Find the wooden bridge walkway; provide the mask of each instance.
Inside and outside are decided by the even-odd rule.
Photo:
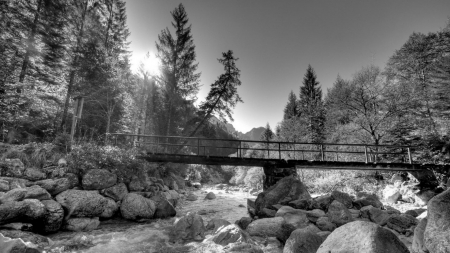
[[[427,164],[420,164],[413,162],[415,147],[392,145],[350,144],[322,143],[274,142],[247,140],[212,139],[192,137],[170,136],[140,135],[114,133],[109,135],[109,141],[118,146],[132,146],[141,148],[143,154],[139,157],[151,162],[166,162],[192,164],[247,166],[257,166],[262,167],[268,164],[281,168],[300,167],[306,169],[360,170],[403,171],[416,172],[433,169],[449,171],[449,167],[443,165]]]

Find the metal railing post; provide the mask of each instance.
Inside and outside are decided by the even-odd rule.
[[[197,153],[198,157],[200,154],[200,140],[201,139],[197,138],[197,151],[198,155]]]
[[[239,157],[242,158],[242,143],[243,142],[239,141]]]
[[[326,160],[324,159],[324,155],[323,144],[320,145],[321,157],[322,161]]]
[[[409,163],[412,164],[412,157],[410,149],[410,147],[408,147],[407,150],[409,159]]]
[[[279,158],[281,161],[281,144],[279,141],[278,145],[279,143],[279,150],[278,148],[279,152]]]
[[[369,162],[368,157],[367,146],[366,145],[364,146],[365,150],[364,153],[365,151],[365,161],[366,159],[365,163],[368,163]]]

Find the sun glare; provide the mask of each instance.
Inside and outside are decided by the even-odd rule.
[[[160,61],[153,52],[148,52],[145,56],[141,61],[141,66],[142,66],[144,71],[150,75],[152,76],[156,76],[160,74],[160,65],[161,67]]]

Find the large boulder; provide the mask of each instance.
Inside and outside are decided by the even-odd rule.
[[[201,216],[197,214],[189,211],[186,215],[176,220],[170,232],[169,237],[170,242],[177,242],[189,240],[193,240],[200,241],[204,239],[206,230]]]
[[[213,192],[209,192],[205,197],[206,200],[211,200],[216,198],[215,194]]]
[[[91,191],[75,190],[71,189],[73,190],[68,190],[61,193],[56,196],[56,200],[66,211],[66,220],[70,217],[97,217],[101,215],[104,211],[108,201],[105,197],[101,196],[97,191]]]
[[[261,217],[265,217],[265,212],[262,210],[265,208],[269,208],[273,205],[283,202],[288,203],[294,200],[301,199],[312,199],[305,185],[301,181],[297,179],[293,176],[289,176],[281,179],[274,185],[269,188],[265,191],[259,194],[255,202],[255,207],[256,215]]]
[[[428,203],[436,194],[433,190],[422,190],[414,194],[414,203],[420,206],[426,206]]]
[[[322,237],[305,229],[295,229],[291,234],[285,244],[283,249],[283,253],[295,253],[299,252],[306,253],[315,253],[323,241]]]
[[[51,198],[51,196],[48,191],[37,185],[35,185],[25,188],[26,192],[25,197],[25,199],[37,199],[42,201],[43,200],[50,200]]]
[[[42,203],[43,204],[45,208],[45,212],[42,218],[38,220],[37,224],[36,222],[36,227],[39,232],[47,234],[48,233],[53,233],[58,231],[61,227],[63,221],[64,215],[64,211],[61,205],[57,202],[53,200],[43,200]]]
[[[57,179],[48,179],[34,182],[36,186],[37,185],[43,188],[49,192],[52,196],[54,196],[71,188],[71,181],[67,178],[59,178]]]
[[[88,190],[99,190],[107,188],[112,186],[116,184],[117,182],[117,175],[108,171],[109,170],[101,169],[91,169],[83,176],[82,181],[82,185],[83,189]]]
[[[425,246],[424,243],[424,234],[427,223],[427,218],[425,218],[421,220],[414,230],[414,234],[412,246],[412,251],[416,253],[427,253],[428,251]]]
[[[37,247],[37,245],[24,242],[22,239],[14,239],[7,237],[6,237],[0,233],[0,248],[2,253],[17,253],[21,252],[26,253],[37,253],[41,252]]]
[[[4,166],[5,164],[5,168],[3,171],[3,176],[12,177],[19,177],[19,178],[23,176],[25,169],[24,165],[20,159],[5,159]]]
[[[24,188],[15,188],[17,189],[13,189],[0,196],[0,204],[9,202],[20,201],[24,199],[27,193],[27,190]]]
[[[25,222],[34,222],[42,218],[45,212],[45,208],[43,204],[39,200],[31,199],[26,199],[26,200],[15,202],[8,202],[0,205],[0,224],[5,224],[18,221]]]
[[[352,208],[352,204],[353,200],[349,194],[335,190],[331,193],[332,200],[336,200],[343,204],[349,209]]]
[[[9,184],[9,190],[11,190],[17,188],[23,188],[28,187],[33,185],[34,183],[26,179],[21,178],[9,177],[0,177],[0,180],[3,180],[8,182]]]
[[[341,226],[349,222],[353,221],[353,217],[349,211],[345,206],[345,205],[338,201],[334,200],[329,206],[327,215],[328,215],[330,221],[338,226]]]
[[[313,199],[310,208],[313,209],[320,209],[325,211],[325,212],[327,211],[330,204],[332,203],[333,199],[330,193],[325,195],[319,196]]]
[[[431,199],[428,203],[428,210],[427,223],[424,235],[425,246],[431,253],[444,252],[450,252],[450,188],[444,192],[438,195]]]
[[[409,253],[408,248],[399,240],[397,236],[390,231],[372,222],[360,221],[355,221],[346,224],[334,230],[320,246],[316,253],[327,253],[331,252],[336,253],[358,253],[362,252],[367,253]]]
[[[249,224],[247,228],[247,232],[252,236],[267,237],[275,237],[284,243],[288,239],[291,232],[295,230],[296,228],[290,224],[286,223],[285,219],[282,217],[275,217],[273,218],[264,218],[256,220]]]
[[[297,209],[295,209],[289,206],[282,206],[276,213],[275,217],[282,217],[285,221],[287,223],[292,225],[295,229],[307,227],[310,223],[309,220],[307,216],[307,212],[303,210]]]
[[[63,228],[68,231],[73,231],[77,232],[82,231],[90,231],[94,230],[99,226],[100,222],[98,217],[93,217],[95,218],[72,218],[66,221]]]
[[[103,195],[112,199],[116,201],[120,201],[128,194],[128,190],[125,184],[126,183],[120,183],[105,189],[102,192]]]
[[[158,192],[153,197],[149,198],[154,201],[156,206],[155,212],[154,214],[154,218],[164,218],[173,217],[176,215],[176,211],[173,205],[168,201],[166,197],[162,192]]]
[[[115,201],[113,199],[109,198],[106,197],[107,203],[107,204],[104,209],[103,213],[99,216],[101,218],[108,219],[113,217],[117,212],[119,208],[119,207]]]
[[[223,246],[227,245],[231,243],[243,242],[247,242],[251,241],[250,235],[235,224],[229,224],[229,225],[222,227],[212,236],[205,240],[206,242],[211,241],[215,243]]]
[[[235,225],[236,224],[242,228],[243,229],[247,229],[248,225],[253,221],[252,218],[248,217],[241,217],[240,219],[235,221]]]
[[[121,213],[123,218],[133,220],[146,219],[152,219],[156,208],[154,201],[146,198],[140,195],[133,193],[128,193],[122,201],[120,208]]]

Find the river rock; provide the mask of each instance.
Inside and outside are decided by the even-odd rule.
[[[217,198],[216,197],[214,193],[213,192],[209,192],[205,197],[205,199],[210,200]]]
[[[106,197],[107,203],[102,214],[99,217],[101,218],[108,219],[113,217],[117,212],[119,208],[119,207],[115,201],[113,199]]]
[[[56,196],[56,201],[62,205],[66,211],[66,220],[70,217],[97,217],[101,215],[104,211],[107,204],[106,198],[102,196],[96,191],[89,191],[77,190],[71,189],[73,190],[68,190],[61,193]]]
[[[212,219],[211,219],[206,226],[206,229],[209,230],[213,230],[213,234],[217,232],[220,228],[230,225],[230,221],[229,223],[227,220],[216,218]]]
[[[186,200],[191,201],[196,201],[198,198],[196,195],[191,192],[186,196]]]
[[[428,203],[436,194],[434,191],[430,190],[422,190],[414,195],[414,203],[420,206],[426,206]]]
[[[288,225],[283,217],[276,217],[274,218],[264,218],[256,220],[249,224],[247,228],[247,232],[252,236],[269,237],[275,237],[284,243],[288,239],[291,232],[297,229],[289,223]]]
[[[5,159],[4,165],[6,167],[3,172],[4,176],[11,177],[19,177],[19,178],[23,176],[25,169],[24,165],[20,159]]]
[[[352,208],[352,204],[353,200],[349,194],[335,190],[331,193],[331,195],[332,199],[340,202],[349,209]]]
[[[69,189],[71,185],[70,179],[66,178],[60,178],[58,179],[48,179],[34,182],[36,186],[37,185],[43,188],[49,192],[52,196],[54,196]]]
[[[412,246],[412,251],[416,253],[427,253],[428,251],[425,246],[424,243],[424,234],[427,223],[427,218],[425,218],[421,220],[414,230],[414,234]]]
[[[424,235],[425,246],[429,251],[433,253],[442,252],[450,252],[450,188],[444,192],[432,198],[428,203],[428,210],[427,223]]]
[[[27,243],[31,243],[40,247],[41,248],[46,247],[50,245],[50,241],[47,237],[37,234],[31,232],[16,230],[0,230],[0,234],[2,234],[6,237],[12,238],[15,239],[20,239]]]
[[[323,210],[319,209],[314,209],[310,211],[306,211],[306,215],[308,219],[308,220],[315,223],[320,217],[326,216],[326,214]]]
[[[216,231],[214,235],[205,240],[206,241],[212,241],[217,244],[224,246],[230,244],[230,243],[243,242],[247,242],[251,241],[250,235],[235,224],[229,224],[229,225],[221,227]]]
[[[128,190],[125,184],[126,183],[120,183],[105,189],[102,192],[103,195],[112,199],[116,201],[120,201],[128,194]]]
[[[46,178],[46,174],[43,172],[35,168],[28,168],[26,169],[25,169],[23,177],[26,179],[33,181],[35,181],[42,180]]]
[[[383,226],[387,224],[387,220],[388,220],[390,216],[388,212],[384,210],[379,209],[372,206],[366,206],[361,209],[361,217],[366,218],[367,218],[381,226]]]
[[[40,201],[33,199],[27,199],[22,201],[16,202],[7,202],[0,205],[0,224],[5,224],[18,221],[25,222],[33,222],[40,219],[44,215],[45,209],[44,205]]]
[[[82,181],[82,185],[83,189],[88,190],[99,190],[107,188],[112,186],[116,184],[117,182],[117,175],[108,171],[109,170],[101,169],[91,169],[83,176]]]
[[[201,216],[197,214],[189,211],[186,215],[175,221],[175,222],[170,232],[169,237],[170,242],[176,242],[188,240],[195,240],[199,241],[204,239],[206,230]]]
[[[322,237],[316,234],[304,229],[295,229],[291,234],[287,240],[283,249],[283,253],[296,253],[300,252],[305,253],[315,253],[323,241]]]
[[[282,200],[287,203],[299,199],[312,199],[305,185],[299,180],[292,176],[288,176],[281,179],[274,185],[265,191],[259,194],[255,202],[255,207],[256,215],[264,218],[263,208],[269,208],[278,203]]]
[[[235,225],[236,224],[241,227],[241,228],[245,230],[246,228],[247,230],[248,225],[253,221],[252,218],[248,217],[243,217],[239,219],[240,220],[235,221]]]
[[[313,200],[309,199],[299,199],[292,201],[288,203],[288,206],[290,206],[296,209],[300,209],[307,210],[311,209],[311,207]]]
[[[122,216],[126,219],[134,220],[145,219],[150,219],[153,217],[156,207],[154,201],[134,193],[130,193],[126,195],[121,204],[120,209]]]
[[[416,219],[413,217],[409,215],[405,214],[394,214],[389,217],[387,221],[387,226],[392,229],[400,233],[404,233],[409,229],[414,226],[418,223]]]
[[[19,201],[24,200],[27,193],[27,190],[24,188],[15,188],[17,189],[13,189],[7,192],[0,197],[0,204],[3,203]]]
[[[61,205],[57,202],[53,200],[43,200],[42,203],[43,204],[45,208],[45,212],[43,217],[38,221],[37,229],[42,233],[52,233],[56,232],[61,228],[64,216],[64,211]]]
[[[25,188],[26,190],[25,199],[37,199],[42,201],[43,200],[50,200],[51,198],[51,196],[48,191],[37,185],[33,185],[33,186]]]
[[[336,225],[334,223],[330,222],[328,217],[321,217],[316,221],[316,225],[320,230],[325,231],[331,231],[331,232],[335,230],[336,229]]]
[[[6,192],[10,190],[9,182],[3,179],[0,179],[0,192]]]
[[[99,226],[100,222],[98,217],[93,217],[95,218],[72,218],[66,221],[64,225],[64,230],[78,232],[83,231],[85,232],[94,230]]]
[[[409,253],[408,248],[399,240],[397,236],[388,230],[383,228],[375,223],[363,221],[355,221],[346,224],[334,230],[320,246],[316,253],[327,253],[331,252],[336,253],[358,253],[362,252],[367,253]]]
[[[164,218],[173,217],[176,215],[176,211],[173,205],[167,200],[166,196],[161,192],[157,192],[154,197],[153,195],[150,199],[154,201],[155,202],[156,210],[155,208],[154,218]]]
[[[354,220],[351,214],[347,208],[343,204],[338,201],[334,200],[330,205],[328,209],[328,213],[327,214],[331,222],[337,225],[338,227],[343,225]]]
[[[6,237],[0,233],[0,249],[2,249],[1,253],[17,253],[21,252],[28,253],[37,253],[41,252],[37,247],[37,245],[26,243],[21,239],[14,239],[7,237]]]
[[[303,228],[309,225],[309,219],[308,219],[306,211],[301,210],[299,209],[295,209],[289,206],[283,206],[276,212],[275,216],[278,217],[282,217],[285,221],[287,223],[292,225],[295,229],[302,228]]]
[[[360,209],[365,206],[369,206],[370,205],[374,207],[379,208],[383,207],[383,205],[382,203],[376,195],[374,194],[363,192],[358,192],[356,196],[356,200],[353,203],[354,206],[358,209]]]
[[[326,212],[328,211],[328,208],[331,203],[332,203],[333,199],[331,196],[331,194],[326,194],[328,195],[323,195],[315,198],[313,199],[311,205],[311,209],[320,209]]]

